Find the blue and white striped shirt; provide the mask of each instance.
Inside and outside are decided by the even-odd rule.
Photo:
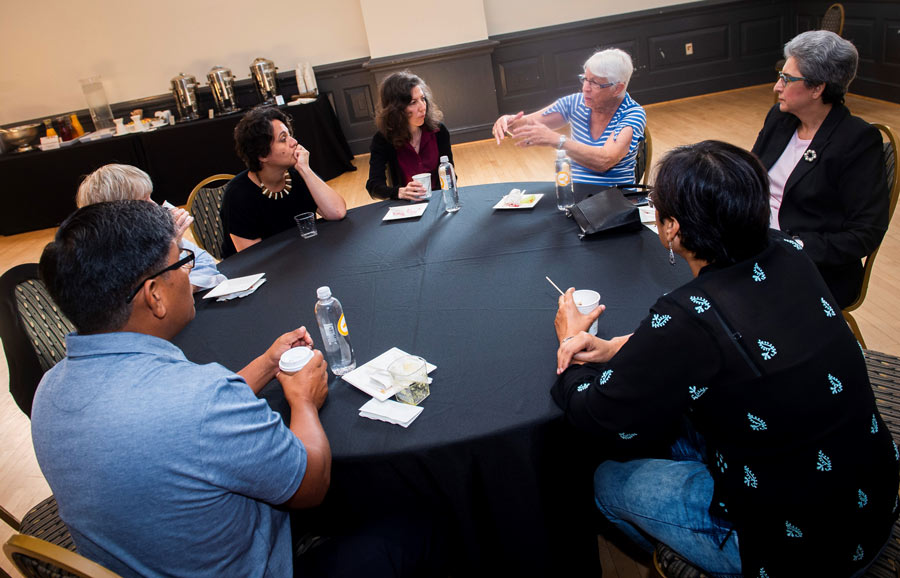
[[[572,181],[608,186],[635,182],[634,175],[638,143],[643,139],[646,116],[644,109],[626,93],[624,99],[617,109],[605,130],[598,139],[592,139],[590,129],[591,109],[585,105],[582,92],[559,98],[544,114],[559,113],[571,126],[572,140],[591,146],[603,146],[612,134],[615,140],[624,128],[631,127],[634,131],[628,151],[621,161],[605,173],[598,173],[572,160]]]

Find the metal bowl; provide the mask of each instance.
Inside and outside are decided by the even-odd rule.
[[[34,141],[38,134],[40,123],[33,123],[0,130],[0,135],[8,150],[16,149],[19,152],[31,150],[30,143]]]

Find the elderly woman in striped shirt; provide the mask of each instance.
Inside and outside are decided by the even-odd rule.
[[[606,49],[593,54],[584,64],[584,73],[578,77],[581,82],[581,92],[563,97],[547,107],[530,114],[503,115],[494,123],[493,132],[498,144],[507,136],[515,137],[518,147],[547,146],[566,151],[572,161],[572,181],[608,186],[633,182],[638,144],[643,137],[646,120],[645,110],[627,94],[627,87],[633,71],[632,58],[624,51],[617,49]],[[571,138],[555,131],[567,124],[571,124]]]

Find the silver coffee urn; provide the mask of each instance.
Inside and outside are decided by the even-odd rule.
[[[171,86],[175,100],[180,119],[183,121],[188,120],[194,120],[199,118],[199,106],[196,94],[197,82],[195,76],[182,73],[171,79]]]
[[[251,75],[254,80],[257,90],[262,102],[266,104],[274,103],[277,95],[276,70],[277,70],[273,61],[263,58],[256,58],[252,63],[250,67]]]
[[[218,115],[224,115],[236,112],[239,110],[236,103],[234,88],[234,78],[230,69],[217,65],[212,68],[207,75],[208,82],[212,93],[217,111]]]

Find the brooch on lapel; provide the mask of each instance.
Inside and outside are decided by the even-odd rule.
[[[803,157],[803,159],[807,162],[813,162],[816,158],[817,155],[814,149],[808,149],[804,152]]]

